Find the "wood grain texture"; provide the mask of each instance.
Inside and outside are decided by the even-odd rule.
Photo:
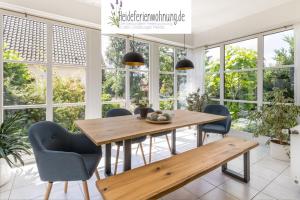
[[[205,113],[195,112],[183,110],[175,110],[173,120],[172,118],[172,123],[166,124],[154,124],[148,123],[144,120],[137,119],[137,116],[124,116],[108,118],[93,119],[83,120],[79,120],[75,122],[76,126],[84,133],[97,145],[99,145],[135,138],[140,136],[149,135],[161,132],[173,130],[174,129],[192,125],[203,124],[223,120],[227,118],[225,116],[215,115]]]
[[[245,153],[259,145],[258,143],[253,141],[248,141],[232,137],[229,137],[197,148],[154,163],[125,172],[121,174],[104,179],[96,182],[97,187],[105,200],[115,200],[119,199],[126,200],[133,200],[156,199],[162,197],[162,196],[179,188],[197,178],[211,171],[244,153]]]

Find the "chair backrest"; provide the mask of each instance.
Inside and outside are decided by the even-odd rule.
[[[229,131],[230,130],[231,122],[231,116],[229,111],[226,106],[220,105],[207,105],[204,110],[205,113],[214,114],[219,115],[226,116],[228,117],[224,120],[211,123],[209,124],[213,124],[222,125]]]
[[[68,151],[69,150],[68,139],[68,131],[59,125],[53,122],[47,121],[41,121],[36,123],[35,123],[30,127],[29,132],[29,138],[31,145],[32,145],[35,156],[37,156],[38,152],[45,150],[64,151]]]
[[[132,115],[132,114],[129,110],[121,108],[117,108],[119,109],[112,109],[107,112],[106,117],[115,117],[119,116]]]
[[[135,107],[134,114],[137,115],[135,114],[140,114],[140,109],[138,106],[136,109]],[[148,108],[148,113],[155,112],[154,109],[150,108]]]

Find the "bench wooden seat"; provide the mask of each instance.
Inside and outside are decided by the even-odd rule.
[[[232,137],[227,137],[227,138],[214,142],[208,144],[157,162],[128,171],[96,182],[97,187],[105,200],[113,200],[118,199],[127,200],[156,199],[161,197],[168,193],[173,191],[201,176],[221,166],[223,171],[237,178],[242,178],[245,182],[249,181],[249,151],[259,145],[257,142],[244,140]],[[227,169],[227,162],[241,155],[244,154],[244,162],[245,168],[243,177]]]

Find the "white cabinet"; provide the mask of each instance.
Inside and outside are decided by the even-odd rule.
[[[291,154],[291,174],[294,181],[294,182],[300,186],[300,125],[299,125],[291,129],[293,130],[291,131],[298,132],[298,134],[292,134],[291,137],[291,144],[290,148]]]

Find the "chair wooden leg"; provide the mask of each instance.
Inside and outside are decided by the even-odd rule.
[[[146,162],[146,158],[145,157],[143,148],[142,143],[138,144],[140,145],[142,155],[144,163],[144,165],[148,164]]]
[[[206,131],[205,133],[204,131],[204,135],[202,139],[202,144],[204,144],[205,139],[207,135]]]
[[[138,150],[140,146],[140,142],[137,147],[135,155],[136,153],[137,155]]]
[[[85,200],[89,200],[90,199],[89,194],[88,186],[87,181],[82,181],[83,185],[84,194],[85,196]]]
[[[97,180],[100,180],[100,176],[97,168],[96,167],[95,173]]]
[[[68,187],[68,181],[65,181],[64,189],[64,193],[67,193]]]
[[[152,136],[150,136],[150,143],[149,156],[149,165],[151,162],[152,148]]]
[[[120,147],[118,144],[117,149],[117,153],[115,163],[114,175],[116,175],[117,171],[118,161],[119,155]]]
[[[54,182],[48,182],[47,190],[46,191],[45,196],[45,200],[48,200],[49,198],[53,183]]]
[[[171,154],[171,152],[172,152],[170,143],[169,139],[167,135],[165,135],[166,137],[167,143]]]

